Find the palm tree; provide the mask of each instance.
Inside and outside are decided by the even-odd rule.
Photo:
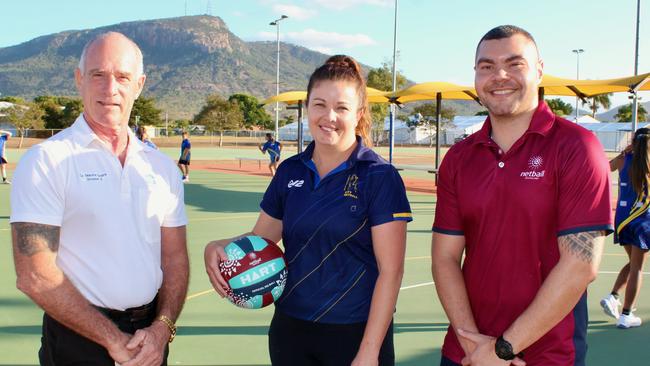
[[[613,117],[618,120],[616,121],[623,122],[630,122],[632,119],[632,108],[633,104],[631,102],[630,104],[619,107],[617,114]],[[648,113],[642,104],[638,104],[637,117],[638,121],[646,121],[647,119]]]
[[[596,95],[591,98],[587,101],[583,101],[583,106],[588,105],[592,112],[591,117],[595,118],[596,111],[601,107],[608,110],[611,106],[610,96],[611,97],[613,93],[607,93],[603,94]]]

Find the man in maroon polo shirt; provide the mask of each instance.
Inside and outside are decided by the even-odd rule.
[[[432,245],[432,271],[439,297],[451,324],[442,349],[442,365],[470,364],[474,366],[491,365],[565,366],[585,364],[587,318],[586,287],[596,277],[605,236],[612,231],[608,167],[602,146],[593,134],[575,124],[555,116],[545,103],[539,100],[538,88],[543,74],[543,65],[534,40],[528,32],[515,26],[500,26],[489,31],[478,44],[475,62],[475,87],[482,103],[490,113],[482,129],[451,148],[441,164]]]

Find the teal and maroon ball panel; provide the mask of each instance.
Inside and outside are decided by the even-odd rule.
[[[221,274],[231,287],[227,291],[229,300],[237,306],[244,308],[258,309],[269,305],[279,298],[285,286],[287,274],[286,263],[282,252],[276,244],[269,240],[258,236],[248,236],[229,243],[224,249],[230,260],[220,263]]]

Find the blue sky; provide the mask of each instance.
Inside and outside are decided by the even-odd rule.
[[[514,24],[529,30],[536,39],[545,63],[545,72],[556,76],[576,78],[576,55],[570,51],[579,47],[586,51],[580,55],[580,79],[611,78],[633,74],[636,0],[505,0],[501,1],[461,0],[450,1],[432,0],[400,0],[398,12],[398,69],[415,82],[446,81],[469,85],[473,83],[473,58],[476,42],[488,29],[501,24]],[[233,33],[245,40],[275,40],[275,28],[267,24],[284,13],[290,17],[281,23],[281,40],[328,53],[346,53],[369,65],[378,66],[392,57],[394,0],[228,0],[114,0],[110,2],[71,0],[32,0],[12,1],[6,0],[0,3],[0,47],[12,46],[42,35],[73,29],[85,29],[128,21],[173,17],[186,15],[211,14],[222,18]],[[639,73],[650,72],[650,1],[642,0],[639,63]],[[614,97],[615,104],[627,103],[627,95],[619,94]],[[642,102],[650,101],[650,93],[644,93]]]

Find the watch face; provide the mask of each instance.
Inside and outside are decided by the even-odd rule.
[[[495,352],[500,359],[507,360],[511,360],[515,358],[515,356],[513,353],[512,346],[506,341],[502,338],[501,337],[496,341],[495,348]]]

